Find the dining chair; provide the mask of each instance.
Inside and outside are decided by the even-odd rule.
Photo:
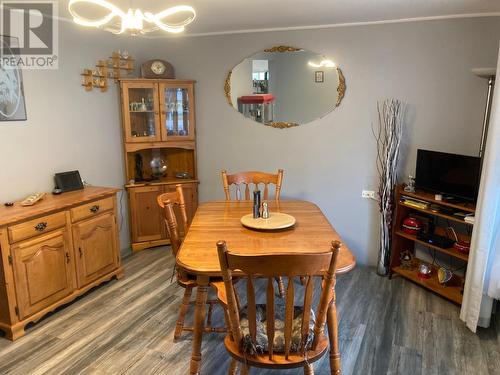
[[[235,200],[242,200],[241,185],[244,185],[245,200],[250,200],[250,185],[253,185],[253,191],[259,190],[260,185],[264,185],[263,200],[264,201],[269,199],[269,184],[275,184],[275,191],[274,200],[279,201],[280,197],[284,171],[282,169],[278,169],[278,174],[273,174],[264,172],[252,171],[235,173],[235,174],[228,175],[226,170],[222,170],[221,173],[226,200],[231,201],[231,185],[235,185]],[[277,278],[278,290],[281,297],[284,297],[284,285],[281,278]]]
[[[227,173],[225,169],[221,172],[226,201],[227,200],[231,200],[231,185],[235,185],[235,200],[242,200],[241,185],[244,185],[244,199],[247,200],[254,199],[250,197],[250,185],[253,185],[253,191],[259,190],[261,184],[264,187],[262,200],[269,200],[269,185],[271,184],[275,185],[275,194],[274,199],[279,201],[280,197],[283,177],[284,172],[283,169],[279,169],[277,174],[253,171],[245,172],[241,172],[229,175]]]
[[[177,218],[176,211],[180,218],[185,233],[187,233],[188,223],[186,208],[183,192],[182,185],[178,184],[175,191],[161,194],[157,198],[158,205],[163,209],[164,219],[167,230],[171,243],[173,255],[176,256],[182,243],[179,225]],[[186,326],[184,322],[190,304],[194,304],[196,301],[191,301],[192,289],[197,287],[196,278],[194,275],[190,275],[181,269],[176,269],[177,284],[184,288],[185,290],[181,304],[174,334],[174,341],[179,339],[183,331],[187,331],[191,332],[195,329],[191,326]],[[204,328],[204,332],[226,332],[226,327],[212,327],[212,318],[213,306],[218,304],[218,300],[214,299],[207,300],[208,309],[206,321]]]
[[[228,374],[235,375],[239,366],[241,375],[248,375],[252,367],[275,369],[303,368],[304,374],[314,374],[313,363],[320,359],[330,347],[330,374],[337,374],[341,372],[335,297],[335,273],[338,253],[341,246],[340,242],[333,240],[330,251],[322,253],[303,253],[251,255],[228,251],[225,241],[218,241],[217,246],[218,254],[224,282],[214,283],[219,299],[227,312],[230,330],[226,335],[224,342],[226,349],[232,358]],[[239,276],[247,279],[246,295],[247,305],[242,309],[238,307],[237,299],[238,293],[232,282],[234,272]],[[288,284],[284,304],[274,302],[274,278],[278,276],[288,277]],[[267,279],[265,292],[266,304],[257,304],[255,280]],[[320,299],[316,306],[316,313],[312,310],[315,278],[319,273],[322,278]],[[297,294],[303,297],[302,305],[295,305],[295,289],[294,278],[305,277],[306,281],[305,286],[298,286]],[[324,334],[325,321],[328,321],[328,338]]]

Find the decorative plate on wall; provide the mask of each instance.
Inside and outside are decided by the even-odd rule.
[[[0,121],[23,121],[27,119],[21,70],[16,66],[9,66],[3,63],[0,67]],[[6,36],[0,36],[1,50],[3,58],[10,57],[16,58],[11,48],[18,46],[18,42],[17,38]]]
[[[257,53],[243,60],[228,73],[224,88],[225,93],[228,103],[245,117],[268,126],[279,128],[287,128],[311,122],[324,116],[339,106],[345,94],[346,88],[345,79],[341,70],[333,61],[322,55],[300,48],[285,46],[277,46]]]

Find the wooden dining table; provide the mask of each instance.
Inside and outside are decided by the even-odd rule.
[[[177,266],[189,273],[196,276],[198,284],[195,307],[193,340],[190,367],[190,375],[201,374],[201,351],[202,339],[205,317],[205,307],[210,279],[222,276],[217,253],[216,243],[220,240],[226,241],[228,249],[240,253],[256,254],[305,253],[324,252],[330,250],[332,240],[341,240],[338,234],[325,217],[317,205],[306,201],[292,201],[282,200],[269,202],[270,212],[282,212],[293,216],[296,220],[295,225],[289,229],[276,231],[257,231],[244,227],[240,221],[241,217],[252,212],[253,201],[220,201],[203,203],[198,208],[181,247],[177,255]],[[348,272],[355,267],[355,257],[347,246],[343,245],[339,251],[336,273],[340,274]]]

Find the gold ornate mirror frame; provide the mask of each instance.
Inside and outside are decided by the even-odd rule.
[[[337,89],[338,96],[335,105],[336,109],[340,104],[345,95],[346,87],[345,78],[340,68],[336,67],[337,72],[338,76],[339,82]],[[234,107],[231,98],[231,80],[232,70],[230,70],[227,75],[224,86],[224,92],[228,103],[234,110]],[[276,46],[268,49],[264,49],[264,52],[293,52],[300,51],[303,49],[289,46]],[[264,125],[276,128],[283,129],[298,126],[298,123],[290,122],[269,122],[262,125]]]

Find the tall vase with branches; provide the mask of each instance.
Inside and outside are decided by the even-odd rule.
[[[378,188],[379,208],[381,216],[380,227],[380,247],[377,268],[377,273],[384,276],[388,274],[389,261],[391,244],[391,234],[394,205],[394,188],[397,183],[397,173],[399,154],[402,136],[406,105],[401,101],[397,99],[387,99],[377,103],[378,115],[378,126],[372,126],[372,130],[376,141],[377,151],[377,156],[376,161],[379,180]]]

